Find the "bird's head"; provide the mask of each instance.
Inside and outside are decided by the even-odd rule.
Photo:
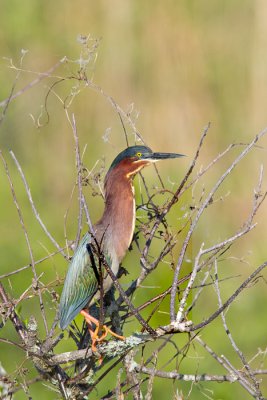
[[[170,153],[154,152],[148,147],[138,145],[140,146],[132,146],[127,148],[117,155],[117,156],[112,163],[107,174],[107,178],[112,172],[121,173],[127,178],[131,178],[144,167],[160,160],[166,159],[183,157],[183,154],[174,153]]]

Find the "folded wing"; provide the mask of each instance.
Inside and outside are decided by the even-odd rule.
[[[60,314],[60,325],[61,329],[65,329],[76,316],[89,302],[95,294],[98,288],[98,282],[92,263],[93,252],[90,252],[91,235],[87,232],[82,239],[69,265],[60,301],[60,306],[59,310]],[[95,258],[95,265],[98,266],[98,260]]]

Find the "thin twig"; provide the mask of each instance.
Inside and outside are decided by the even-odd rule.
[[[32,198],[31,192],[27,182],[26,178],[20,165],[13,151],[10,151],[11,156],[13,159],[15,163],[19,173],[21,177],[26,190],[27,195],[32,208],[34,214],[37,220],[45,233],[54,245],[58,250],[64,257],[64,258],[68,259],[67,255],[64,252],[61,246],[59,245],[51,234],[46,227],[41,218],[35,206],[34,202]]]
[[[177,318],[178,322],[183,318],[181,306],[179,311],[176,317],[175,309],[175,303],[177,288],[177,284],[182,264],[185,254],[187,248],[193,232],[195,229],[201,216],[213,197],[216,192],[223,182],[240,162],[249,152],[253,148],[260,138],[264,136],[267,132],[267,128],[261,132],[257,135],[254,138],[245,148],[234,160],[230,166],[225,171],[218,180],[209,193],[206,198],[201,205],[195,217],[192,222],[189,230],[183,244],[179,257],[175,271],[173,281],[173,285],[171,294],[170,311],[171,321],[173,321]]]
[[[225,303],[220,307],[209,317],[200,323],[191,327],[191,331],[199,330],[200,329],[207,325],[221,314],[238,296],[244,289],[248,287],[249,283],[254,280],[257,275],[265,268],[267,267],[267,261],[262,264],[245,280],[233,294],[233,295],[229,297]]]
[[[9,171],[8,166],[5,160],[1,151],[0,150],[0,155],[5,168],[6,173],[9,183],[11,190],[12,195],[14,204],[15,204],[18,214],[20,223],[24,234],[28,249],[30,257],[31,263],[31,268],[33,273],[34,279],[34,281],[32,285],[33,290],[37,290],[37,291],[39,298],[40,307],[43,320],[46,332],[47,334],[48,332],[48,328],[47,323],[42,296],[42,294],[39,286],[38,279],[35,267],[35,262],[27,230],[24,221],[23,215],[17,199],[14,187]]]

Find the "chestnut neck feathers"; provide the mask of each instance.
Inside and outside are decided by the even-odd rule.
[[[103,243],[103,250],[109,253],[113,262],[117,262],[120,263],[126,252],[131,242],[135,225],[135,205],[134,188],[132,182],[134,176],[142,167],[146,165],[146,162],[143,162],[138,165],[134,164],[130,169],[127,160],[123,160],[116,166],[109,171],[105,179],[105,207],[103,215],[99,222],[95,226],[96,237],[98,241]]]

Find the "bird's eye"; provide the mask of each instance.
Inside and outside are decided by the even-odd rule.
[[[137,152],[136,155],[139,159],[142,155],[142,153],[141,152]]]

